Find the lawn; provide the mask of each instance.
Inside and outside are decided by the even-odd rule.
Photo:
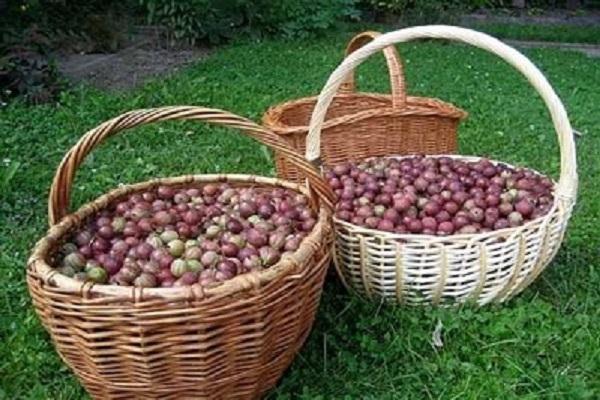
[[[452,309],[396,308],[369,303],[349,294],[334,278],[328,280],[317,321],[308,342],[270,397],[276,399],[358,398],[381,399],[596,399],[600,397],[600,237],[597,226],[600,221],[600,113],[600,60],[573,53],[554,50],[530,50],[526,53],[545,73],[566,105],[574,127],[584,134],[577,142],[580,179],[579,201],[561,251],[545,273],[519,297],[501,306]],[[268,105],[317,92],[337,63],[350,34],[340,33],[321,40],[245,42],[218,49],[209,58],[173,76],[158,79],[130,92],[106,93],[81,86],[62,96],[58,105],[30,107],[16,102],[0,110],[0,271],[3,277],[0,289],[0,399],[85,399],[84,391],[54,351],[31,306],[24,279],[25,262],[31,247],[47,228],[46,198],[54,170],[61,158],[82,133],[109,118],[130,109],[179,104],[205,105],[223,108],[257,120]],[[399,46],[406,65],[409,93],[438,97],[454,103],[470,112],[470,117],[460,128],[460,151],[465,154],[485,155],[520,165],[527,165],[557,177],[559,163],[556,138],[541,100],[516,72],[495,57],[465,46],[428,42]],[[273,175],[271,155],[254,142],[233,131],[189,123],[169,123],[143,128],[112,139],[88,159],[76,182],[73,199],[77,206],[122,182],[136,182],[155,176],[226,171]],[[389,90],[382,57],[376,57],[361,68],[357,84],[363,89],[374,91]],[[441,322],[443,347],[432,346],[432,331]]]

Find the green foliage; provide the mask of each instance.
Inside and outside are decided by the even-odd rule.
[[[388,12],[399,15],[403,13],[408,8],[410,4],[410,0],[363,0],[362,3],[365,7],[378,11]]]
[[[457,15],[467,9],[464,0],[398,0],[363,0],[362,5],[365,10],[374,14],[375,18],[379,20],[393,19],[393,17],[400,17],[404,23],[414,25],[441,22],[449,23],[456,19]]]
[[[354,6],[355,0],[255,0],[194,0],[183,2],[171,0],[139,0],[146,8],[149,22],[165,27],[171,41],[184,40],[193,44],[200,41],[207,41],[211,43],[220,43],[238,35],[249,33],[261,35],[266,34],[279,34],[289,37],[302,37],[313,34],[323,33],[342,20],[359,16]]]
[[[453,22],[459,14],[480,9],[512,8],[512,0],[360,0],[360,6],[368,13],[374,13],[376,18],[383,19],[390,15],[403,17],[403,20],[411,25],[416,25],[420,23]],[[536,10],[541,11],[548,8],[563,8],[567,5],[565,1],[547,0],[528,0],[526,4],[530,12]],[[594,6],[590,1],[588,6]]]
[[[5,9],[0,11],[0,31],[22,32],[28,29],[35,28],[45,33],[50,40],[49,45],[53,48],[59,48],[65,50],[92,52],[113,52],[124,44],[129,19],[134,18],[137,11],[134,5],[134,0],[19,0],[8,1]]]
[[[127,24],[125,15],[129,15],[131,0],[122,1],[112,0],[107,1],[93,0],[26,0],[10,1],[0,2],[0,102],[6,102],[10,97],[21,96],[28,102],[37,104],[54,100],[61,90],[64,84],[49,54],[56,49],[65,52],[112,52],[121,47],[124,43]]]
[[[234,1],[193,0],[184,2],[168,0],[140,0],[147,10],[148,22],[166,28],[168,36],[171,42],[185,40],[192,44],[200,40],[206,39],[212,43],[217,43],[230,38],[244,21],[244,15],[236,5]]]
[[[600,216],[600,169],[598,161],[600,115],[596,112],[600,101],[600,61],[577,53],[547,49],[525,51],[556,89],[565,104],[574,127],[584,134],[578,141],[579,195],[574,215],[558,257],[524,294],[502,306],[450,309],[396,308],[364,301],[347,292],[334,277],[329,278],[312,334],[269,399],[524,399],[529,400],[600,399],[600,290],[600,237],[597,226]],[[0,181],[11,175],[0,205],[0,391],[0,398],[77,400],[87,398],[76,379],[55,353],[50,339],[34,314],[25,283],[24,270],[31,247],[47,230],[46,201],[54,170],[65,153],[85,131],[114,116],[132,109],[177,104],[195,104],[227,109],[257,121],[270,104],[317,93],[332,70],[341,60],[343,47],[352,34],[331,33],[327,38],[299,40],[266,40],[260,43],[237,43],[217,49],[207,59],[169,78],[161,77],[127,93],[106,93],[82,86],[59,97],[59,106],[28,106],[16,101],[0,110]],[[471,113],[459,131],[460,152],[464,154],[475,154],[535,168],[556,178],[559,167],[557,141],[546,108],[524,78],[499,59],[469,46],[432,42],[403,44],[400,49],[406,67],[408,94],[437,97],[454,103]],[[149,125],[111,138],[88,158],[77,175],[73,190],[73,208],[124,182],[136,182],[159,176],[222,172],[272,174],[273,166],[258,144],[236,132],[191,122]],[[368,92],[388,92],[389,86],[383,57],[373,57],[357,71],[357,87]],[[442,324],[443,347],[434,347],[430,338],[439,320]]]
[[[454,10],[466,10],[482,8],[489,8],[503,6],[504,0],[452,0],[448,1],[440,0],[362,0],[362,5],[367,8],[383,12],[387,12],[398,15],[413,11],[424,13],[427,10],[451,9]]]
[[[22,96],[30,103],[37,104],[52,101],[60,92],[63,87],[63,82],[55,66],[50,60],[47,54],[48,46],[48,40],[42,33],[35,29],[29,29],[19,36],[9,32],[5,33],[0,44],[0,102],[5,102],[10,98],[16,96]]]
[[[403,20],[413,25],[437,23],[441,22],[450,23],[455,23],[460,13],[465,11],[466,7],[461,0],[419,0],[415,2],[413,7],[409,8],[403,16]]]
[[[355,8],[355,0],[307,0],[279,1],[262,0],[246,2],[250,24],[259,30],[272,34],[281,34],[287,37],[304,37],[314,34],[323,34],[334,26],[338,21],[350,19],[358,19],[359,15]]]

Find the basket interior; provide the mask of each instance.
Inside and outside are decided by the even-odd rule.
[[[352,231],[353,233],[384,238],[387,240],[395,240],[400,243],[421,246],[419,245],[427,246],[433,244],[447,246],[450,248],[463,248],[466,246],[471,246],[475,243],[483,243],[487,244],[492,243],[502,242],[515,235],[515,232],[525,231],[533,229],[538,229],[541,224],[550,219],[554,218],[562,211],[559,206],[560,200],[556,194],[557,182],[552,180],[554,186],[552,190],[553,199],[552,206],[547,213],[535,219],[527,221],[523,225],[516,227],[511,227],[484,233],[466,234],[454,234],[450,236],[440,236],[421,234],[406,233],[402,234],[386,232],[372,229],[356,225],[339,219],[334,215],[333,219],[336,225],[346,230]],[[467,162],[475,162],[481,159],[481,157],[449,154],[443,155],[433,155],[430,157],[448,157]],[[391,158],[400,160],[412,156],[390,155],[384,158]],[[495,160],[490,160],[493,164],[497,165],[501,164],[516,168],[516,166],[503,162]],[[547,176],[536,170],[527,168],[538,176]],[[380,157],[370,157],[365,159],[366,160]]]
[[[59,353],[94,398],[258,398],[275,384],[303,343],[312,327],[331,253],[331,228],[328,224],[331,213],[326,207],[318,206],[318,222],[293,255],[266,269],[239,275],[230,280],[204,287],[143,288],[84,284],[51,271],[48,262],[66,237],[89,218],[121,197],[161,185],[189,187],[208,183],[227,182],[236,187],[252,186],[257,188],[281,187],[307,194],[303,187],[275,179],[242,175],[199,175],[162,179],[120,187],[83,206],[51,228],[49,232],[36,246],[30,259],[27,277],[28,287],[38,315],[51,336]]]
[[[386,98],[386,96],[349,95],[337,95],[334,99],[326,114],[326,120],[373,109],[387,107],[391,107],[391,98]],[[283,126],[288,126],[292,127],[309,125],[311,115],[316,104],[316,98],[310,98],[300,102],[289,103],[281,108],[278,122]]]
[[[391,96],[387,95],[362,93],[336,95],[328,109],[325,120],[330,120],[352,114],[363,113],[370,110],[379,110],[392,107],[392,100]],[[283,104],[273,109],[270,116],[275,124],[280,127],[308,127],[312,113],[317,101],[317,97],[311,97]],[[440,118],[446,117],[456,119],[465,117],[466,113],[460,109],[452,105],[433,98],[407,97],[406,108],[426,110]]]
[[[317,200],[311,197],[303,186],[272,178],[267,178],[243,175],[196,175],[162,179],[124,186],[118,188],[83,206],[77,211],[63,219],[59,224],[52,228],[50,233],[37,244],[33,254],[39,259],[43,259],[46,268],[53,269],[61,246],[73,233],[86,224],[91,217],[131,194],[144,192],[162,185],[167,185],[177,188],[186,188],[201,187],[210,183],[227,183],[236,188],[251,187],[259,191],[267,191],[277,188],[282,188],[307,195],[311,209],[317,213],[317,223],[311,232],[304,239],[295,254],[306,253],[309,239],[314,241],[316,237],[321,238],[328,213],[323,208],[319,208]],[[249,274],[256,274],[261,276],[261,280],[268,281],[280,275],[289,268],[290,264],[282,260],[267,269],[239,275],[227,281],[216,283],[206,287],[207,291],[214,288],[216,292],[224,291],[234,293],[239,280]],[[180,288],[162,288],[158,287],[146,289],[147,294],[164,294],[168,297]],[[112,292],[116,289],[130,290],[130,287],[122,287],[110,285],[93,285],[97,288],[112,288],[107,292]],[[60,275],[62,281],[66,280],[77,283],[73,278]]]
[[[392,233],[371,229],[353,224],[334,217],[336,236],[335,262],[339,273],[346,285],[353,288],[362,295],[395,303],[399,302],[412,305],[431,304],[448,306],[473,301],[480,305],[495,301],[501,302],[517,294],[530,284],[545,268],[559,249],[571,211],[571,203],[562,201],[556,193],[557,184],[554,180],[553,202],[547,213],[534,219],[526,221],[523,225],[486,232],[445,236],[405,233]],[[478,161],[479,157],[456,155],[445,155],[465,161]],[[509,164],[491,160],[495,164]],[[389,158],[404,158],[401,156],[389,156]],[[538,171],[529,169],[540,176]]]

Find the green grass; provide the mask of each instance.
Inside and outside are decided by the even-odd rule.
[[[565,103],[574,126],[585,134],[578,142],[580,182],[579,201],[562,250],[547,271],[519,297],[502,306],[445,310],[387,307],[363,301],[345,291],[335,279],[329,279],[314,329],[305,347],[270,397],[280,399],[393,399],[596,399],[600,397],[600,262],[600,234],[600,162],[600,114],[600,62],[576,53],[548,50],[526,51],[546,74]],[[25,261],[33,244],[46,230],[46,198],[55,166],[82,133],[114,115],[134,108],[181,104],[207,105],[223,108],[257,120],[270,104],[317,92],[339,60],[349,34],[333,34],[329,39],[236,44],[220,49],[204,61],[171,77],[164,77],[130,92],[109,94],[83,87],[62,96],[59,105],[31,107],[16,103],[0,109],[0,297],[0,399],[81,399],[86,395],[68,369],[60,361],[32,309],[24,280]],[[516,72],[496,58],[469,47],[428,42],[401,46],[410,93],[439,97],[467,109],[471,116],[460,128],[461,153],[484,155],[537,169],[558,176],[558,144],[542,101]],[[88,159],[77,178],[74,190],[75,207],[122,182],[140,181],[153,176],[223,171],[273,174],[272,162],[259,145],[235,132],[189,123],[169,123],[140,129],[110,140]],[[387,91],[383,57],[375,57],[361,68],[357,84],[361,89]],[[443,348],[435,348],[430,341],[437,322],[443,323]]]
[[[503,39],[526,40],[532,40],[554,42],[600,44],[600,26],[579,26],[563,24],[546,25],[538,24],[520,24],[485,22],[475,22],[468,25],[471,28],[485,32]]]

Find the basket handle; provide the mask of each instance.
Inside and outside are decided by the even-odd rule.
[[[124,130],[155,122],[173,120],[190,120],[201,121],[239,129],[246,134],[275,150],[284,156],[305,174],[309,190],[313,191],[325,205],[331,207],[334,198],[331,190],[315,168],[297,152],[271,131],[249,120],[222,110],[191,106],[174,106],[160,108],[136,110],[121,115],[103,123],[97,127],[87,132],[66,154],[62,160],[55,174],[49,195],[48,212],[50,226],[59,222],[68,212],[73,181],[77,170],[88,154],[106,139]]]
[[[391,45],[382,49],[387,65],[389,74],[392,100],[392,105],[394,109],[399,109],[404,107],[406,103],[406,91],[403,68],[400,56],[395,46]],[[347,45],[345,53],[345,58],[369,42],[380,36],[381,32],[371,31],[365,31],[354,36]],[[354,70],[347,77],[340,87],[339,93],[353,93],[355,90]]]
[[[431,25],[402,29],[381,35],[365,46],[353,53],[342,62],[330,76],[321,92],[311,117],[307,139],[306,158],[313,162],[318,162],[320,155],[320,134],[326,112],[337,90],[347,77],[351,75],[353,70],[371,55],[394,44],[423,38],[444,39],[470,44],[492,53],[503,59],[524,75],[532,86],[536,89],[548,108],[557,135],[560,148],[560,176],[556,192],[557,196],[568,202],[574,202],[578,183],[576,160],[576,152],[572,129],[565,109],[561,101],[545,77],[529,59],[515,49],[488,35],[472,30],[458,27],[439,25]]]

